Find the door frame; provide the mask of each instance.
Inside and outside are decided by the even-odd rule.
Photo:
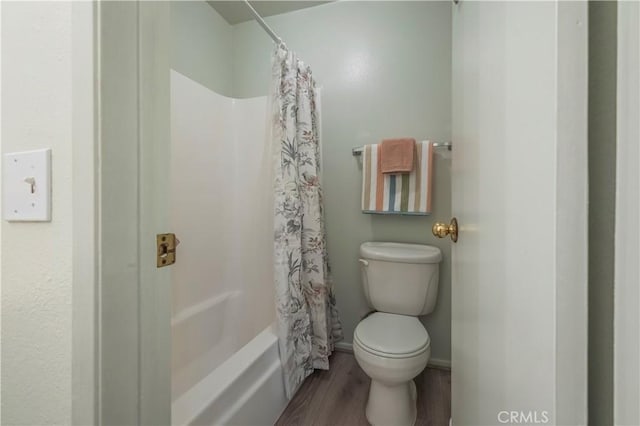
[[[71,6],[72,46],[72,188],[73,195],[72,250],[72,354],[71,379],[72,383],[71,420],[74,425],[98,424],[98,396],[99,392],[98,371],[98,282],[98,186],[98,151],[96,87],[95,83],[96,69],[95,53],[97,48],[96,39],[95,3],[91,2],[73,2]]]
[[[556,424],[586,424],[588,420],[588,207],[589,203],[588,148],[588,2],[572,2],[558,1],[556,5],[558,14],[557,23],[557,108],[558,112],[556,166],[557,181],[556,206],[556,344],[556,397],[555,418]]]
[[[93,176],[96,182],[74,182],[74,190],[95,191],[94,201],[76,205],[89,210],[93,218],[83,224],[85,230],[79,232],[96,238],[78,242],[78,253],[95,253],[96,264],[87,263],[77,272],[95,284],[93,298],[97,302],[94,308],[76,305],[74,282],[74,315],[77,307],[92,322],[76,325],[94,330],[94,352],[74,340],[74,355],[83,353],[92,360],[96,373],[85,385],[89,391],[84,407],[92,407],[96,424],[170,424],[170,346],[164,331],[170,292],[167,286],[169,272],[156,269],[142,254],[149,252],[152,237],[164,224],[144,222],[145,213],[161,206],[162,195],[152,189],[150,198],[142,200],[144,182],[163,182],[162,163],[151,167],[154,153],[147,150],[152,143],[168,136],[168,120],[163,121],[168,93],[156,90],[165,77],[154,71],[159,63],[169,64],[163,29],[169,31],[168,2],[118,2],[100,1],[92,6],[96,74],[100,83],[95,89],[95,100],[86,98],[96,109],[95,124],[83,130],[86,135],[96,129],[96,143],[92,148],[78,148],[81,158],[93,158],[94,172],[84,170],[83,176]],[[558,255],[558,277],[566,270],[567,281],[581,286],[581,280],[571,280],[587,273],[576,265],[581,258],[587,264],[584,251],[564,250],[568,247],[584,247],[586,217],[575,219],[572,211],[558,212],[557,221],[559,231],[571,240]],[[576,388],[569,371],[586,371],[586,354],[568,350],[557,367],[565,372],[563,381],[557,383],[559,409],[562,396],[575,397],[576,401],[566,401],[568,408],[576,404],[586,410],[586,392],[562,394],[561,390]],[[558,188],[558,199],[573,205],[582,203],[587,187],[577,188],[566,178],[568,186]],[[586,78],[576,79],[570,64],[560,64],[559,73],[566,77],[567,91],[574,91],[586,84]],[[558,334],[558,345],[564,344],[576,319],[566,317]],[[574,158],[574,153],[567,144],[558,151],[558,163],[570,168],[572,162],[562,163],[562,158]],[[576,169],[557,171],[579,178],[587,175],[580,162]],[[572,114],[583,114],[558,100],[568,124]],[[79,424],[91,414],[89,409],[73,419]],[[119,32],[106,31],[109,22],[118,22]],[[558,292],[558,307],[572,295]],[[567,49],[573,45],[572,35],[560,33],[559,37],[567,37]],[[557,409],[557,420],[574,417]],[[586,341],[586,328],[573,338]],[[559,3],[558,8],[579,7],[570,3]],[[574,13],[566,13],[567,20],[574,17]],[[88,365],[76,371],[90,371]],[[83,166],[74,160],[74,168]],[[90,298],[91,289],[83,297]]]
[[[171,421],[171,330],[170,326],[171,308],[170,268],[156,268],[156,234],[169,232],[166,210],[167,164],[161,153],[168,150],[170,138],[169,117],[169,2],[121,1],[99,0],[93,4],[95,80],[95,197],[95,266],[94,359],[95,370],[93,415],[96,422],[86,422],[90,404],[85,404],[87,414],[74,420],[78,424],[112,424],[169,425]]]
[[[638,171],[640,134],[640,33],[640,4],[636,2],[619,2],[618,6],[617,129],[616,200],[614,298],[614,425],[636,425],[640,423],[640,361],[640,269],[638,261],[640,254],[640,175]]]

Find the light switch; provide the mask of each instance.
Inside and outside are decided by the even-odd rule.
[[[10,153],[4,155],[2,169],[2,184],[3,196],[2,200],[3,212],[3,218],[8,221],[51,221],[51,148],[33,151]]]

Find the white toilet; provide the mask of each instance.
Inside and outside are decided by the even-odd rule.
[[[426,245],[374,242],[365,242],[360,247],[360,260],[364,290],[368,303],[376,311],[361,321],[355,329],[353,343],[355,357],[359,365],[372,380],[365,415],[371,424],[377,426],[396,426],[414,425],[416,418],[416,388],[413,380],[426,366],[430,356],[430,337],[418,317],[432,312],[435,306],[439,276],[439,264],[443,258],[439,248]]]

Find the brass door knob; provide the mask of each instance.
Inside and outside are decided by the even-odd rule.
[[[454,243],[458,241],[458,225],[457,220],[455,217],[451,219],[450,225],[440,222],[436,222],[432,227],[432,231],[433,235],[439,238],[445,238],[448,234]]]

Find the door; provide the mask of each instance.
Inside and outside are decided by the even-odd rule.
[[[460,225],[459,239],[452,250],[452,409],[454,425],[486,425],[527,423],[586,424],[587,322],[587,21],[586,2],[473,2],[464,0],[453,6],[453,113],[452,210]]]

